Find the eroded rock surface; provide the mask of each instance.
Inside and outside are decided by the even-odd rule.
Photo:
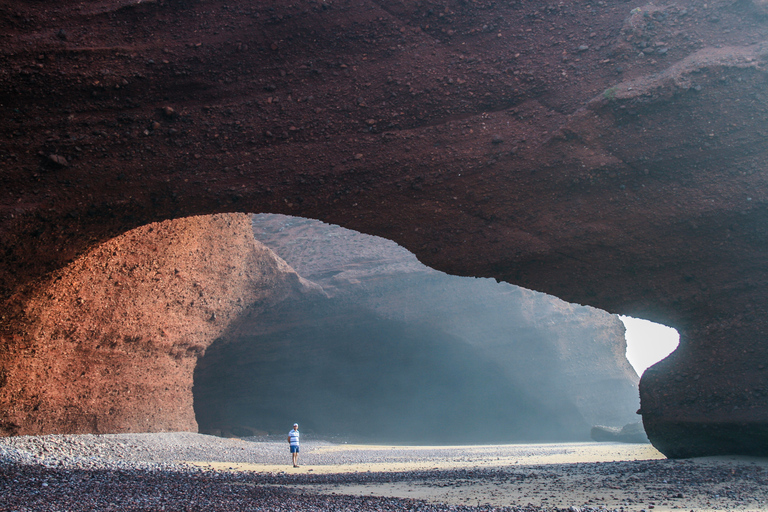
[[[236,324],[206,351],[195,371],[195,412],[201,431],[244,435],[255,432],[284,433],[286,422],[298,421],[305,432],[358,441],[421,444],[486,442],[490,428],[496,443],[588,440],[592,424],[619,426],[638,421],[637,375],[625,358],[624,324],[614,315],[492,280],[452,277],[424,266],[410,253],[395,243],[316,221],[279,215],[256,215],[254,228],[257,239],[275,251],[303,276],[320,285],[328,296],[316,295],[313,300],[290,300]]]
[[[245,310],[259,311],[288,297],[315,290],[272,252],[253,239],[249,215],[225,214],[155,223],[132,230],[90,251],[10,302],[13,309],[3,311],[4,319],[15,327],[4,331],[5,342],[0,353],[0,434],[93,433],[177,431],[197,431],[192,404],[192,376],[197,359],[230,322]]]
[[[320,219],[397,241],[432,267],[455,274],[494,277],[576,302],[666,323],[682,334],[678,354],[642,380],[643,420],[652,443],[675,456],[727,452],[768,455],[768,412],[765,332],[768,224],[766,62],[767,21],[763,1],[683,0],[647,4],[643,2],[345,1],[247,2],[243,1],[139,2],[96,0],[88,2],[0,3],[0,139],[2,166],[0,201],[0,295],[4,300],[101,243],[145,223],[196,214],[239,211],[284,213]],[[745,432],[742,443],[723,442]]]

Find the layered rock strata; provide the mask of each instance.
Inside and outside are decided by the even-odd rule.
[[[329,295],[311,300],[287,301],[251,319],[237,323],[201,357],[195,372],[195,412],[202,432],[241,434],[264,432],[282,434],[286,425],[298,420],[304,432],[365,442],[434,443],[485,443],[491,431],[495,442],[568,441],[589,440],[592,424],[619,426],[638,420],[637,376],[625,358],[624,326],[616,316],[488,279],[461,278],[437,272],[419,263],[411,253],[391,242],[316,221],[278,215],[258,215],[254,223],[256,237]]]
[[[580,303],[672,325],[682,334],[679,353],[641,381],[643,419],[652,443],[674,456],[731,452],[768,455],[766,384],[766,243],[768,219],[766,74],[768,29],[764,1],[562,2],[303,0],[290,2],[66,0],[55,4],[0,1],[0,142],[3,173],[0,177],[0,297],[4,300],[105,241],[149,222],[200,214],[227,212],[275,212],[320,219],[394,240],[434,268],[454,274],[493,277]]]
[[[286,298],[302,294],[306,283],[270,250],[254,241],[249,216],[240,214],[188,218],[151,224],[128,232],[92,250],[11,300],[11,308],[3,311],[4,321],[15,328],[3,330],[5,342],[0,353],[0,435],[19,434],[197,431],[192,404],[192,378],[197,359],[234,318],[246,310],[259,311]]]

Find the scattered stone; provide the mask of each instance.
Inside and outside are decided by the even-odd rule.
[[[59,166],[66,167],[69,165],[69,164],[66,158],[62,156],[56,154],[52,154],[48,156],[48,160],[52,163]]]
[[[733,461],[706,464],[665,460],[620,460],[602,464],[508,465],[502,462],[484,466],[489,459],[564,455],[573,451],[573,445],[524,445],[504,447],[438,447],[425,452],[411,447],[351,449],[325,440],[309,439],[302,444],[302,469],[291,469],[283,435],[227,439],[187,432],[180,433],[23,436],[0,438],[0,493],[3,510],[101,510],[109,503],[117,510],[259,510],[281,512],[292,510],[450,511],[477,512],[611,512],[640,509],[629,505],[643,503],[645,511],[659,507],[659,491],[671,499],[684,498],[674,480],[687,487],[685,510],[706,502],[712,509],[723,510],[733,494],[751,497],[752,505],[744,502],[740,508],[760,510],[759,502],[765,499],[766,477],[761,466]],[[472,486],[502,491],[527,485],[536,490],[544,486],[549,497],[541,498],[543,504],[522,504],[530,498],[522,493],[505,505],[480,505]],[[436,493],[431,501],[346,491],[348,485],[357,487],[395,484],[424,489],[446,489],[448,494]],[[331,466],[412,463],[415,459],[429,459],[425,469],[384,471],[326,471]],[[452,493],[463,492],[463,504],[436,503],[434,498]],[[610,487],[613,503],[602,502],[606,483],[619,479],[624,482]],[[285,470],[250,469],[242,464],[285,466]],[[577,487],[584,498],[580,503],[567,494]],[[713,482],[717,482],[730,492],[713,493]],[[582,504],[556,506],[556,502],[563,499]],[[478,466],[465,466],[466,462],[477,458]]]
[[[578,47],[578,51],[580,52],[584,52],[589,50],[589,46],[587,45],[581,45]]]
[[[605,426],[594,426],[591,430],[591,437],[594,441],[603,442],[641,443],[648,443],[648,439],[646,435],[645,431],[641,422],[628,424],[621,428]]]

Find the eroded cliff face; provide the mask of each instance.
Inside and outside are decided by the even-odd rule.
[[[763,1],[565,2],[298,1],[290,2],[203,1],[131,2],[115,0],[64,1],[55,4],[1,1],[0,140],[3,171],[0,177],[0,296],[4,298],[60,269],[98,244],[146,223],[197,214],[225,212],[275,212],[320,219],[394,240],[434,268],[455,274],[492,277],[566,299],[671,325],[682,334],[679,354],[641,381],[643,419],[651,440],[667,454],[686,455],[732,452],[768,455],[768,399],[754,390],[766,388],[766,270],[768,211],[766,78],[768,22]],[[701,433],[700,442],[687,445],[689,427]],[[723,441],[750,432],[742,444]]]
[[[303,276],[322,286],[327,295],[308,300],[292,300],[236,323],[206,352],[195,371],[195,412],[202,431],[218,433],[283,432],[286,422],[298,421],[304,431],[358,441],[430,444],[483,442],[491,428],[495,442],[588,441],[592,425],[620,426],[638,420],[638,377],[625,358],[624,326],[616,316],[489,279],[462,278],[437,272],[419,263],[411,253],[391,242],[316,221],[278,215],[258,215],[254,223],[256,238],[276,252]]]
[[[192,376],[197,359],[230,322],[245,310],[259,311],[288,297],[301,295],[306,283],[271,251],[253,239],[249,215],[225,214],[154,223],[128,232],[80,256],[73,263],[28,288],[10,302],[10,308],[3,311],[5,342],[0,353],[0,434],[97,433],[197,430],[192,404]]]

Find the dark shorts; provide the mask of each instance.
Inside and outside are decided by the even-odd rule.
[[[299,453],[299,445],[290,445],[290,453]]]

